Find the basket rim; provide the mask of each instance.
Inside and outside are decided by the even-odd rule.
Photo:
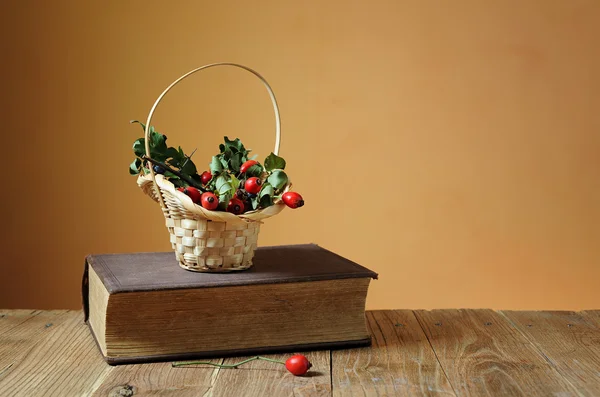
[[[150,184],[155,184],[161,191],[166,191],[174,197],[178,199],[182,206],[188,211],[205,219],[220,222],[228,222],[239,223],[258,222],[278,214],[286,207],[282,200],[278,200],[273,205],[263,209],[250,211],[240,215],[236,215],[225,211],[214,211],[208,210],[199,205],[194,203],[189,196],[184,193],[177,190],[174,184],[167,179],[162,174],[155,175],[155,181],[148,175],[139,174],[138,179],[138,186],[148,193],[144,186]],[[291,186],[291,181],[284,191],[288,191]]]

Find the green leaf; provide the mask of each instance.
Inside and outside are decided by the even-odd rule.
[[[240,184],[240,180],[239,180],[233,175],[231,175],[231,183],[234,193],[238,189]]]
[[[180,179],[180,177],[173,173],[169,171],[165,171],[164,176],[169,178],[172,179]]]
[[[256,154],[252,155],[250,158],[249,156],[249,160],[254,160],[259,157],[257,156],[259,155]]]
[[[214,175],[219,174],[223,171],[223,167],[221,162],[217,156],[213,156],[210,165],[210,169],[212,174]]]
[[[259,198],[263,198],[262,197],[267,195],[272,196],[274,195],[274,190],[273,186],[269,183],[264,183],[259,193]]]
[[[136,123],[140,124],[143,130],[145,131],[146,128],[144,123],[141,122],[137,120],[130,120],[130,123]]]
[[[288,181],[288,178],[285,172],[281,170],[276,170],[272,172],[272,174],[268,177],[267,181],[277,190],[280,189],[286,185]]]
[[[134,142],[133,147],[134,154],[139,157],[143,157],[146,154],[145,149],[145,139],[143,138],[139,138]]]
[[[228,161],[226,159],[222,158],[221,157],[220,161],[222,165],[222,166],[224,169],[228,169]]]
[[[219,175],[216,180],[215,185],[215,189],[220,192],[222,186],[229,183],[229,180],[226,175]]]
[[[169,165],[173,168],[177,168],[178,169],[180,168],[180,164],[179,161],[173,159],[169,159],[165,161],[165,164]]]
[[[262,175],[263,171],[263,167],[259,164],[255,164],[248,169],[245,174],[247,178],[254,177],[259,177]]]
[[[261,208],[266,208],[273,205],[273,203],[272,196],[267,194],[259,198],[260,199],[259,204]]]
[[[259,203],[260,208],[265,208],[270,206],[273,205],[273,201],[274,191],[273,186],[271,186],[268,182],[264,184],[261,190],[258,195]]]
[[[130,120],[130,123],[139,123],[145,133],[146,130],[146,125],[143,123],[137,120]],[[155,128],[152,126],[150,126],[149,135],[152,136],[155,132]]]
[[[225,150],[225,146],[224,144],[220,144],[219,147],[221,153],[223,153]]]
[[[154,131],[152,127],[150,133],[151,142],[151,146],[158,147],[164,145],[164,151],[166,151],[166,142],[165,135],[162,134]]]
[[[180,187],[187,187],[188,185],[185,181],[178,179],[172,179],[171,182],[175,185],[173,186]]]
[[[232,185],[228,182],[224,184],[218,189],[219,195],[223,195],[228,194],[232,196],[234,191]]]
[[[167,156],[167,146],[165,142],[164,135],[154,132],[151,135],[150,146],[151,156],[158,161],[162,161],[166,160]]]
[[[275,169],[284,169],[286,165],[286,164],[285,160],[281,157],[278,156],[273,153],[271,153],[265,160],[264,164],[267,171],[271,171]]]
[[[206,190],[209,191],[216,192],[215,183],[215,178],[213,177],[206,186]],[[198,184],[201,185],[201,181],[202,180],[198,181]],[[195,178],[194,180],[196,180]]]
[[[156,161],[165,163],[164,162],[166,161],[166,157],[164,153],[154,151],[151,147],[151,158],[155,160]]]
[[[140,173],[140,167],[142,163],[140,159],[138,158],[136,158],[130,165],[129,169],[129,173],[132,175],[136,175]]]
[[[259,198],[257,197],[255,197],[251,199],[252,209],[255,210],[258,208],[259,202]]]
[[[224,194],[220,194],[219,197],[219,202],[224,202],[227,204],[231,199],[233,197],[230,193],[226,192]]]
[[[232,194],[230,193],[224,193],[226,194],[219,195],[219,202],[218,209],[225,211],[227,208],[227,206],[232,197]]]
[[[231,148],[235,148],[237,153],[245,150],[243,145],[239,138],[236,138],[236,139],[232,141],[226,136],[224,137],[225,145],[225,146],[231,149]]]
[[[174,165],[177,164],[177,166],[182,163],[179,151],[175,148],[173,147],[169,147],[164,153],[168,160],[170,158],[176,161],[177,162],[172,162]]]
[[[241,170],[240,169],[242,162],[242,153],[235,153],[231,158],[230,160],[231,170],[237,173]]]
[[[181,169],[181,172],[188,175],[192,175],[197,174],[197,169],[195,165],[191,159],[188,159],[187,161]]]

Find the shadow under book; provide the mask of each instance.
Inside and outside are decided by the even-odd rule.
[[[86,257],[82,293],[85,319],[106,361],[110,364],[119,364],[299,351],[367,346],[371,343],[365,320],[365,304],[370,280],[378,278],[376,273],[317,245],[305,244],[257,248],[251,269],[236,273],[198,273],[179,268],[173,252],[90,255]]]

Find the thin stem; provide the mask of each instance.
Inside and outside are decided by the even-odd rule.
[[[190,185],[198,189],[203,192],[207,191],[205,188],[198,184],[193,180],[191,178],[172,168],[168,165],[164,163],[155,160],[144,155],[143,159],[148,161],[152,163],[153,164],[158,165],[164,168],[165,170],[170,172],[174,174],[180,178],[185,181]]]
[[[258,356],[257,358],[260,360],[262,360],[277,363],[284,365],[286,363],[281,361]]]
[[[190,365],[210,365],[223,368],[235,368],[235,366],[233,365],[220,364],[216,363],[198,361],[194,361],[192,362],[188,362],[172,363],[172,367],[176,367]]]
[[[186,156],[186,158],[182,165],[181,164],[180,168],[183,168],[186,164],[191,158],[195,152],[196,152],[197,148],[188,156]]]
[[[259,356],[255,356],[234,364],[219,364],[210,362],[198,361],[193,361],[176,363],[172,363],[172,367],[175,367],[189,365],[210,365],[222,368],[236,368],[241,365],[251,361],[258,360],[262,360],[281,364],[285,365],[285,363],[281,361]]]

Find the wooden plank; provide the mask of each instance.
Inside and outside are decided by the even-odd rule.
[[[224,396],[325,396],[331,396],[330,371],[330,353],[327,349],[322,351],[297,352],[307,357],[313,366],[305,376],[295,376],[287,371],[283,365],[265,361],[257,360],[244,364],[236,369],[220,369],[213,388],[211,396],[215,397]],[[265,355],[265,357],[277,360],[284,361],[294,353],[289,354]],[[225,364],[231,364],[239,362],[249,357],[226,358]]]
[[[486,395],[499,396],[578,396],[577,392],[536,350],[528,340],[501,315],[491,310],[436,310],[415,312],[445,372],[457,395],[472,396]]]
[[[0,324],[5,323],[0,334],[0,379],[8,374],[13,368],[15,363],[19,362],[37,344],[50,332],[52,332],[51,327],[61,324],[66,320],[68,311],[33,311],[29,310],[16,313],[7,313],[5,317],[1,319]]]
[[[594,322],[599,328],[600,326],[600,310],[590,310],[586,311],[580,312],[581,315],[585,317],[588,321]]]
[[[13,328],[39,314],[42,311],[36,310],[0,310],[0,336],[5,332]]]
[[[591,396],[600,396],[600,330],[594,323],[587,320],[575,312],[563,312],[501,311],[520,331],[558,371],[565,378],[579,391]]]
[[[413,312],[408,310],[397,310],[395,311],[371,311],[366,313],[368,327],[372,336],[372,347],[366,348],[332,351],[332,375],[333,395],[338,396],[355,395],[442,396],[455,396],[453,390],[436,358],[434,353]]]
[[[134,396],[141,395],[152,395],[186,397],[204,396],[212,388],[219,370],[215,367],[182,367],[172,368],[171,362],[161,363],[126,365],[115,366],[92,396],[118,396],[127,395],[128,390],[132,392]],[[213,361],[222,364],[223,359]]]
[[[66,313],[64,319],[60,316],[61,322],[55,321],[54,325],[50,326],[40,335],[36,336],[37,343],[30,347],[26,354],[13,363],[9,370],[0,377],[0,390],[10,390],[11,395],[18,396],[41,396],[88,395],[97,387],[97,383],[110,371],[111,367],[104,362],[87,327],[83,322],[83,317],[80,311]],[[35,323],[32,319],[21,325],[31,327]],[[45,312],[34,318],[42,316]]]

